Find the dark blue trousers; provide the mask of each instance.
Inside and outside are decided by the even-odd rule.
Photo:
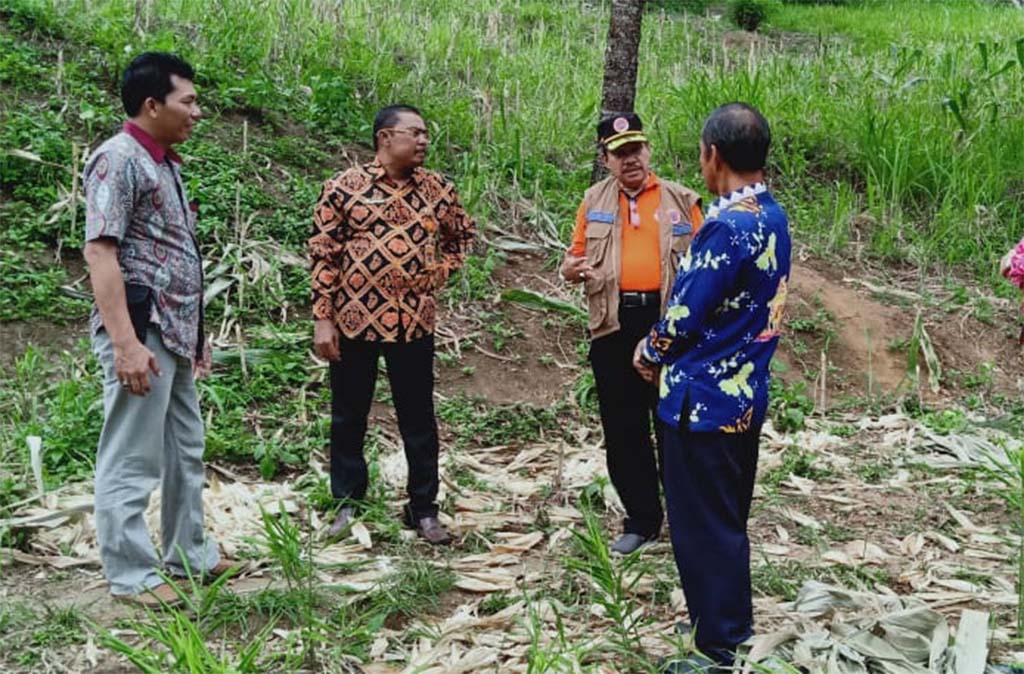
[[[753,627],[749,543],[747,528],[758,456],[759,428],[741,434],[697,433],[663,424],[664,484],[671,541],[698,650],[722,664],[731,664],[737,646],[751,636]]]

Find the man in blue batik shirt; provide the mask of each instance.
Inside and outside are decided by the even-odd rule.
[[[664,483],[672,544],[698,649],[706,656],[673,663],[668,672],[701,672],[732,664],[737,646],[752,635],[752,605],[747,527],[757,462],[759,434],[767,410],[770,376],[769,363],[777,347],[790,270],[790,239],[787,216],[761,182],[771,136],[768,123],[757,110],[743,103],[731,103],[715,109],[706,121],[700,143],[700,165],[708,189],[719,197],[709,208],[704,224],[681,263],[664,318],[637,345],[633,363],[642,376],[652,381],[660,375],[659,418],[664,436]]]

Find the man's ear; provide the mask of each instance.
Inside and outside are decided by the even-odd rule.
[[[609,161],[609,152],[602,147],[600,151],[600,157],[603,164],[605,168],[610,170]]]
[[[157,113],[157,106],[159,105],[159,101],[152,97],[148,97],[143,101],[142,107],[144,114],[150,117],[156,117]]]
[[[716,168],[720,166],[722,160],[717,145],[713,144],[708,148],[708,155],[707,159],[710,163],[716,167]]]

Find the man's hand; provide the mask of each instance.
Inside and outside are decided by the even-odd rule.
[[[321,358],[331,361],[337,361],[341,359],[340,340],[340,335],[338,330],[334,325],[332,321],[325,319],[316,319],[314,329],[314,352]]]
[[[202,358],[193,362],[193,375],[195,380],[203,379],[210,375],[212,371],[212,345],[208,339],[204,345]]]
[[[150,391],[151,387],[149,376],[150,371],[157,376],[161,374],[157,360],[155,355],[139,341],[133,337],[127,346],[114,345],[114,367],[117,378],[123,387],[133,395],[144,396]]]
[[[643,358],[643,354],[646,338],[638,342],[634,351],[633,360],[633,365],[640,377],[649,384],[655,385],[657,379],[659,366],[651,363]]]
[[[567,254],[560,270],[563,277],[566,281],[573,283],[579,283],[584,281],[593,274],[594,270],[585,256],[578,256]]]

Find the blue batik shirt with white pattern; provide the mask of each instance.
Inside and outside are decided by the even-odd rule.
[[[720,432],[735,433],[760,428],[767,410],[770,378],[769,364],[778,344],[789,280],[791,245],[787,216],[762,183],[752,184],[716,200],[708,209],[706,220],[681,262],[664,318],[655,325],[644,342],[643,355],[647,361],[661,365],[658,415],[665,423],[695,432]]]

